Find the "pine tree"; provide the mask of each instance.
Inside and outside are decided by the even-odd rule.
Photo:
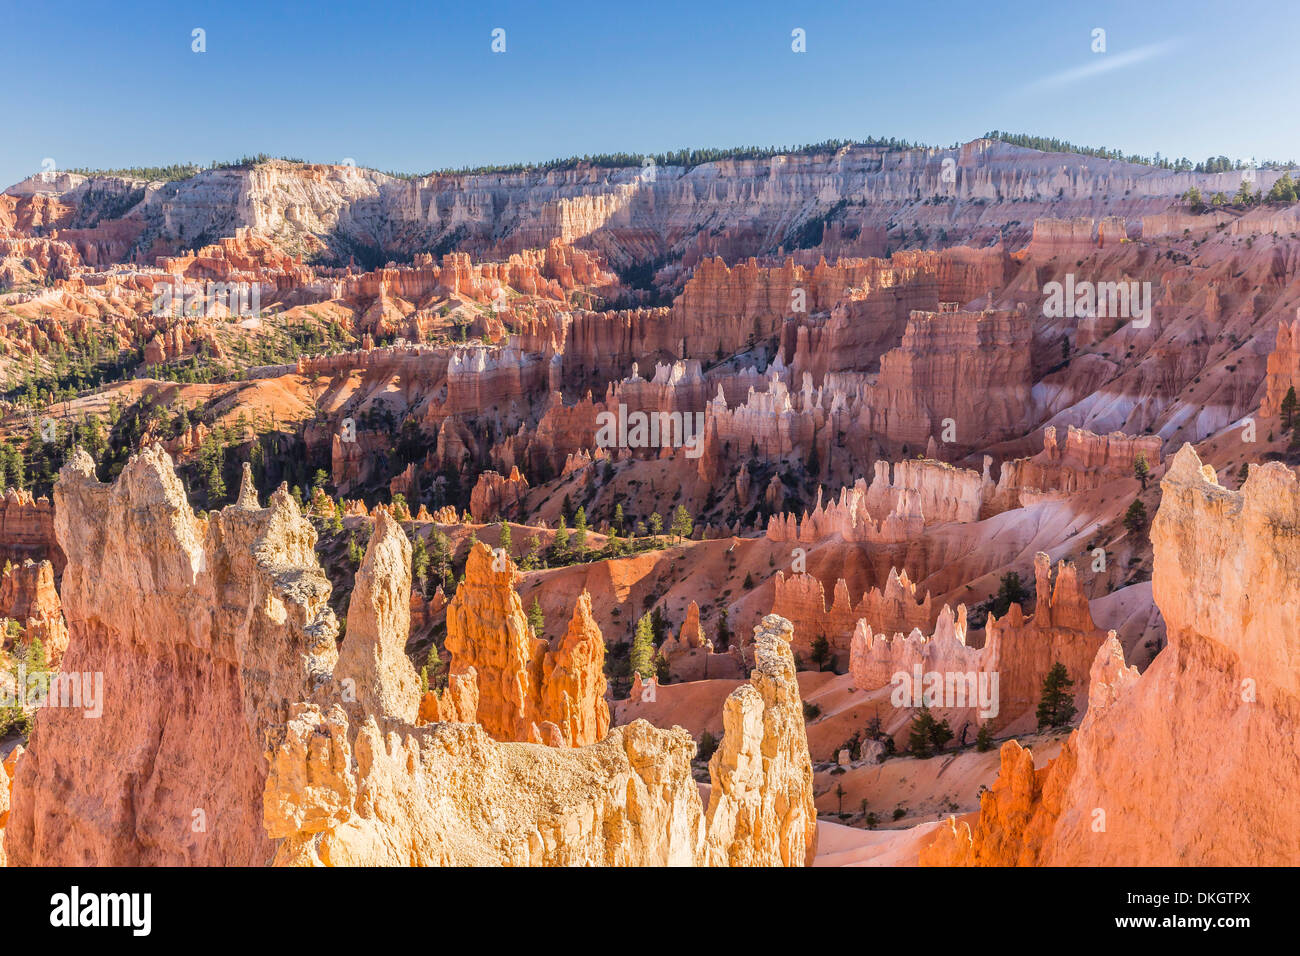
[[[412,575],[421,596],[425,596],[427,589],[427,580],[430,558],[423,536],[416,534],[412,550]]]
[[[541,547],[539,535],[534,534],[528,540],[528,551],[521,560],[520,567],[525,570],[534,570],[541,566]]]
[[[512,548],[512,534],[509,524],[502,518],[499,524],[499,547],[504,550],[507,554],[513,557]]]
[[[561,557],[568,551],[570,538],[566,523],[565,517],[562,513],[558,520],[556,532],[553,544],[553,549],[556,555]]]
[[[1135,534],[1139,532],[1147,525],[1147,515],[1145,507],[1140,499],[1135,499],[1126,511],[1124,518],[1124,525],[1129,532]]]
[[[573,538],[573,546],[575,551],[580,555],[585,553],[587,549],[587,517],[584,505],[579,507],[575,517],[575,524]]]
[[[729,647],[731,638],[731,633],[729,627],[729,615],[728,610],[725,606],[720,609],[717,630],[717,648],[719,651]]]
[[[431,553],[430,562],[442,586],[447,586],[451,573],[452,558],[449,539],[446,534],[439,530],[434,530],[431,536],[433,545]]]
[[[431,683],[436,684],[438,680],[438,673],[442,665],[436,642],[431,641],[425,663],[421,670],[420,676],[422,693],[427,693],[431,687]]]
[[[652,640],[657,645],[661,644],[667,635],[668,629],[668,623],[661,608],[656,605],[650,613]]]
[[[649,516],[648,525],[650,531],[654,538],[656,546],[658,541],[663,525],[663,519],[656,511]]]
[[[1134,475],[1141,483],[1142,490],[1146,490],[1149,471],[1149,465],[1144,455],[1139,453],[1134,462]]]
[[[1281,407],[1282,425],[1284,429],[1290,428],[1297,406],[1297,394],[1294,386],[1290,386],[1281,403]]]
[[[535,596],[534,601],[530,607],[527,615],[529,623],[533,630],[534,635],[539,638],[543,636],[545,624],[544,615],[539,603],[539,599]]]
[[[661,651],[656,653],[654,661],[655,675],[659,684],[665,684],[669,682],[670,676],[670,670],[668,661],[665,655]]]
[[[656,673],[655,666],[655,649],[653,639],[653,631],[650,615],[645,614],[638,620],[629,655],[629,664],[631,673],[638,674],[645,680]]]
[[[21,657],[27,677],[43,694],[47,691],[51,677],[46,651],[43,642],[38,638],[33,638],[27,645],[23,652]]]
[[[831,657],[829,642],[824,634],[819,634],[813,641],[811,647],[811,658],[817,665],[819,672],[823,670],[826,663]]]
[[[226,489],[219,460],[215,459],[209,463],[206,476],[207,498],[209,508],[220,502],[226,496]]]
[[[1066,725],[1073,719],[1076,709],[1072,696],[1067,689],[1074,684],[1063,664],[1058,661],[1050,669],[1044,680],[1041,699],[1037,711],[1038,727],[1040,731],[1045,727],[1057,727]]]
[[[1004,616],[1012,603],[1020,604],[1027,600],[1028,595],[1017,572],[1007,572],[1000,580],[998,593],[992,604],[991,611],[998,617]]]
[[[1267,197],[1269,202],[1278,202],[1293,203],[1297,201],[1297,184],[1293,181],[1288,172],[1284,172],[1282,176],[1275,182]]]
[[[613,522],[613,527],[618,533],[622,533],[624,530],[625,519],[622,504],[618,503],[615,507]]]
[[[868,722],[865,732],[868,737],[873,740],[880,740],[883,733],[883,729],[882,722],[878,714],[874,714]]]
[[[909,734],[908,751],[919,757],[930,757],[932,743],[936,722],[927,707],[923,706],[914,715]]]
[[[993,744],[991,725],[986,721],[981,723],[980,728],[976,737],[976,749],[980,752],[987,752],[992,748]]]
[[[26,669],[29,674],[42,674],[48,671],[48,660],[44,645],[40,638],[33,638],[27,646],[25,656]]]
[[[689,537],[693,531],[693,520],[690,514],[684,506],[679,504],[674,512],[671,527],[671,533],[677,537],[679,542]]]
[[[947,719],[937,722],[932,722],[930,733],[930,742],[934,751],[941,751],[946,743],[948,743],[954,736]]]

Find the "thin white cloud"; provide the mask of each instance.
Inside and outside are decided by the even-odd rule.
[[[1059,88],[1144,62],[1171,52],[1178,44],[1177,39],[1145,46],[1121,53],[1102,53],[1092,54],[1093,60],[1085,66],[1065,70],[1030,83],[1024,88],[1025,92]]]

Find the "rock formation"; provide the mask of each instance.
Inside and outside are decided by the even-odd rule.
[[[477,723],[478,698],[477,671],[471,666],[461,673],[448,676],[447,686],[440,690],[429,690],[421,697],[418,719],[419,724],[441,722],[464,723]]]
[[[16,768],[10,820],[4,836],[9,863],[18,865],[251,865],[267,863],[275,849],[262,827],[261,795],[267,775],[262,728],[281,718],[284,701],[308,697],[315,681],[333,670],[337,625],[327,603],[330,588],[312,550],[317,536],[285,488],[260,509],[248,489],[237,504],[200,519],[193,514],[167,454],[157,445],[132,458],[113,485],[98,483],[90,457],[81,451],[64,467],[54,493],[55,532],[68,561],[61,585],[70,634],[63,672],[103,675],[103,713],[92,720],[81,708],[45,707],[37,713],[28,750]],[[87,760],[87,754],[117,754],[113,760]]]
[[[1079,586],[1073,565],[1061,561],[1053,587],[1048,556],[1041,552],[1034,557],[1038,601],[1034,615],[1026,619],[1019,604],[1013,604],[1002,619],[989,615],[983,648],[971,648],[966,645],[966,608],[960,605],[955,613],[946,605],[930,638],[915,628],[909,635],[876,633],[867,620],[859,621],[851,642],[849,669],[856,687],[869,691],[889,685],[898,673],[910,675],[918,665],[923,673],[997,675],[997,714],[988,718],[994,731],[1014,727],[1022,731],[1035,729],[1034,714],[1046,675],[1056,662],[1065,665],[1080,711],[1087,701],[1089,665],[1107,636],[1092,621],[1087,600]],[[985,718],[968,705],[952,716],[953,729],[959,733],[962,722],[976,729]]]
[[[1273,350],[1268,356],[1264,396],[1260,412],[1265,417],[1280,415],[1283,400],[1290,389],[1300,387],[1300,311],[1293,320],[1279,322]]]
[[[420,707],[419,685],[404,651],[410,628],[411,546],[397,521],[382,507],[376,510],[374,530],[363,561],[356,573],[348,610],[346,635],[339,654],[334,676],[346,684],[350,681],[356,701],[368,711],[408,722],[414,722]]]
[[[53,507],[47,498],[34,498],[25,490],[9,488],[0,500],[0,559],[20,563],[28,558],[35,561],[50,560],[57,576],[62,573],[64,556],[55,539]]]
[[[953,149],[857,146],[644,169],[588,162],[404,178],[353,167],[274,160],[205,170],[163,184],[121,175],[40,174],[0,193],[0,371],[15,388],[0,412],[3,478],[28,488],[0,500],[0,607],[57,656],[68,630],[65,674],[105,677],[102,719],[59,705],[37,711],[31,751],[9,773],[16,793],[5,838],[13,861],[108,863],[421,862],[795,862],[809,843],[786,653],[808,664],[824,636],[836,675],[804,673],[814,751],[827,756],[884,709],[893,675],[917,667],[1000,679],[996,732],[1031,731],[1044,673],[1059,660],[1072,678],[1085,724],[1049,772],[1012,747],[986,821],[969,829],[968,859],[1082,860],[1071,814],[1091,802],[1141,858],[1160,858],[1130,817],[1192,859],[1221,859],[1180,826],[1155,768],[1213,832],[1177,752],[1275,834],[1294,823],[1246,782],[1294,723],[1287,673],[1289,487],[1275,468],[1258,470],[1239,500],[1162,457],[1188,440],[1236,488],[1250,465],[1287,456],[1288,433],[1275,418],[1300,375],[1298,211],[1286,202],[1190,204],[1186,191],[1234,193],[1242,172],[1205,173],[979,139]],[[716,761],[713,810],[691,797],[691,744],[680,735],[636,724],[610,730],[604,644],[653,607],[683,626],[660,647],[670,677],[633,682],[634,712],[728,735]],[[1037,605],[989,617],[967,645],[964,608],[1037,553],[1102,564],[1093,578],[1036,558]],[[282,490],[262,508],[249,482],[230,508],[208,452],[232,443],[250,448],[260,482],[309,488],[321,543]],[[542,559],[519,583],[556,622],[547,641],[530,629],[510,562],[475,544],[472,524],[505,519]],[[112,423],[108,487],[76,456],[55,490],[33,442],[38,405],[67,436],[99,449]],[[407,535],[441,526],[462,581],[454,600],[411,592]],[[1150,322],[1047,306],[1065,278],[1149,292]],[[702,423],[702,447],[600,438],[599,416],[619,408]],[[699,624],[754,623],[770,610],[793,624],[767,653],[734,639],[719,654]],[[583,505],[598,548],[564,554],[551,530]],[[429,691],[405,651],[444,645],[451,671]],[[1137,497],[1152,511],[1169,469],[1154,545],[1124,510]],[[1254,711],[1231,710],[1224,676],[1253,681]],[[1201,701],[1220,740],[1203,744],[1182,695]],[[692,535],[652,535],[681,506],[695,524]],[[1134,663],[1165,662],[1137,679],[1106,636],[1113,626]],[[1172,527],[1180,507],[1207,531],[1207,546]],[[969,706],[942,712],[957,735],[979,722]],[[244,315],[233,289],[257,292],[262,311]],[[911,713],[900,704],[885,730],[899,738]],[[1257,170],[1264,191],[1284,172]]]
[[[830,608],[826,606],[824,588],[817,578],[808,574],[795,574],[787,578],[779,570],[774,580],[773,613],[790,620],[796,628],[792,646],[805,665],[811,660],[812,642],[818,636],[826,637],[832,658],[827,664],[833,669],[842,670],[847,667],[853,634],[859,621],[864,621],[877,632],[888,633],[930,629],[936,620],[930,596],[918,597],[916,587],[906,575],[892,568],[884,587],[869,589],[854,605],[844,578],[837,579]]]
[[[689,768],[695,745],[685,730],[660,731],[643,721],[614,729],[602,742],[582,748],[555,748],[522,743],[496,743],[479,725],[438,723],[416,727],[361,714],[351,718],[339,704],[324,712],[316,704],[294,704],[287,722],[271,730],[266,808],[266,831],[281,843],[274,861],[280,865],[689,865],[701,862],[702,808]]]
[[[1123,653],[1114,637],[1099,649],[1092,667],[1088,713],[1057,758],[1039,772],[1013,741],[1004,745],[1000,781],[983,797],[977,821],[950,821],[921,855],[924,864],[1025,865],[1294,865],[1300,861],[1300,805],[1281,797],[1300,786],[1300,765],[1294,745],[1299,731],[1296,604],[1279,596],[1295,593],[1297,569],[1295,522],[1300,510],[1300,484],[1292,471],[1277,462],[1253,468],[1241,491],[1222,488],[1189,445],[1177,453],[1162,482],[1163,500],[1152,526],[1155,599],[1167,622],[1169,643],[1141,676],[1123,664]]]
[[[280,843],[275,862],[284,865],[806,865],[817,848],[811,770],[788,638],[789,623],[770,617],[756,632],[756,666],[750,682],[732,693],[725,739],[710,763],[711,797],[706,810],[689,772],[694,743],[682,729],[658,730],[642,720],[612,730],[601,742],[571,749],[492,741],[480,726],[439,723],[417,728],[335,704],[326,712],[316,703],[293,704],[287,721],[268,732],[270,771],[266,794],[266,828]]]
[[[745,672],[745,659],[739,648],[734,647],[723,653],[715,653],[713,642],[707,639],[700,623],[698,602],[692,600],[689,604],[680,632],[676,635],[669,633],[658,650],[667,663],[669,678],[674,681],[691,681],[713,679],[741,679]]]
[[[1035,555],[1036,606],[1033,616],[1026,619],[1019,604],[1013,603],[1001,620],[990,614],[986,622],[982,668],[999,674],[1000,713],[992,725],[999,730],[1021,722],[1022,729],[1032,729],[1030,720],[1041,697],[1043,681],[1053,664],[1063,663],[1072,682],[1077,709],[1082,712],[1088,700],[1089,670],[1098,648],[1107,640],[1107,633],[1096,626],[1073,564],[1060,561],[1053,583],[1049,557],[1041,552]]]
[[[448,637],[446,642],[452,678],[474,669],[478,693],[477,720],[495,740],[545,742],[555,733],[565,746],[579,746],[602,739],[609,724],[608,706],[605,700],[604,641],[591,615],[590,597],[584,594],[579,599],[567,631],[554,648],[533,634],[512,583],[517,568],[504,552],[494,553],[486,544],[477,543],[467,559],[465,577],[447,610]]]
[[[498,518],[515,516],[521,499],[528,489],[528,482],[515,467],[506,478],[494,471],[486,471],[481,473],[472,491],[470,502],[470,511],[475,521],[482,522]]]
[[[16,744],[5,759],[0,765],[0,867],[7,866],[7,860],[4,843],[4,831],[8,821],[11,803],[13,772],[18,759],[24,751],[22,744]]]
[[[796,866],[812,862],[817,843],[816,810],[813,804],[812,773],[800,698],[789,642],[793,632],[789,622],[770,614],[755,628],[754,647],[756,665],[749,682],[733,691],[724,704],[724,736],[709,765],[711,788],[707,819],[708,862],[713,865],[752,866]]]
[[[479,694],[477,721],[492,738],[503,741],[539,739],[534,730],[536,711],[534,661],[542,662],[546,642],[532,634],[521,600],[513,587],[515,564],[503,551],[499,557],[485,544],[479,542],[471,550],[466,561],[464,577],[448,607],[446,649],[450,657],[450,672],[453,676],[474,667]]]
[[[1026,506],[1049,497],[1063,498],[1122,479],[1134,479],[1136,461],[1141,457],[1152,472],[1160,466],[1162,442],[1159,436],[1130,436],[1117,432],[1102,436],[1073,426],[1068,426],[1064,445],[1060,444],[1056,427],[1048,426],[1043,429],[1043,450],[1034,456],[1003,462],[997,484],[991,495],[986,495],[985,514]]]
[[[567,629],[555,647],[546,649],[541,666],[542,679],[538,691],[537,717],[542,721],[558,728],[560,738],[569,746],[582,746],[603,740],[609,730],[610,718],[606,695],[606,679],[604,675],[605,642],[593,618],[590,596],[585,590],[579,597]]]
[[[4,767],[0,764],[0,868],[8,864],[4,848],[4,829],[7,823],[10,807],[10,780]]]
[[[813,509],[800,519],[789,513],[774,515],[768,524],[767,537],[775,541],[797,541],[812,544],[837,534],[843,541],[886,543],[907,541],[932,524],[978,521],[984,501],[992,496],[993,486],[988,476],[930,459],[911,459],[893,463],[878,460],[870,486],[862,479],[840,489],[839,497],[823,504],[820,487]]]
[[[22,640],[26,642],[39,639],[45,648],[46,657],[52,668],[57,669],[68,642],[68,633],[55,583],[53,566],[50,561],[33,562],[29,559],[6,570],[0,580],[0,618],[8,618],[17,622],[23,629]]]
[[[329,587],[313,555],[315,534],[283,487],[263,509],[247,483],[236,504],[198,520],[190,511],[166,453],[157,446],[130,460],[114,485],[99,484],[87,454],[76,454],[56,484],[57,535],[69,558],[64,590],[73,625],[66,666],[104,672],[111,693],[100,720],[52,707],[39,712],[29,749],[17,764],[2,845],[16,864],[395,864],[802,865],[811,861],[816,842],[811,770],[786,621],[770,616],[756,632],[754,674],[729,705],[728,736],[710,764],[713,796],[706,811],[689,768],[695,744],[683,730],[659,730],[642,721],[611,730],[575,711],[573,701],[604,690],[584,675],[599,670],[602,643],[584,596],[560,645],[539,658],[546,688],[541,710],[567,738],[603,737],[599,742],[566,747],[496,742],[476,723],[414,723],[414,667],[400,653],[409,580],[409,546],[399,525],[382,509],[356,584],[341,656],[335,651],[336,624],[326,605]],[[511,569],[493,580],[491,551],[480,545],[465,590],[480,596],[459,606],[512,611]],[[124,549],[145,549],[155,558],[146,566],[122,561]],[[87,752],[119,753],[110,765],[79,758]],[[161,628],[158,615],[170,606],[182,617]]]

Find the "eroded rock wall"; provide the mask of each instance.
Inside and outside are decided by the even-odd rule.
[[[47,660],[57,670],[68,642],[68,632],[55,582],[53,564],[48,560],[37,563],[29,559],[7,569],[0,578],[0,617],[13,619],[22,627],[22,642],[28,642],[39,639],[45,648]]]
[[[326,602],[331,588],[314,555],[316,534],[284,487],[260,509],[247,482],[239,503],[200,519],[191,510],[167,452],[154,445],[132,459],[112,486],[96,481],[91,457],[80,451],[63,469],[55,489],[56,534],[69,560],[61,585],[70,632],[63,672],[102,675],[102,716],[88,716],[85,708],[44,707],[37,713],[28,748],[15,769],[11,817],[3,838],[11,865],[260,865],[269,862],[275,849],[262,826],[261,794],[266,780],[262,727],[283,719],[285,701],[306,697],[318,677],[333,672],[337,624]]]
[[[68,709],[45,708],[38,714],[28,750],[15,761],[13,794],[2,840],[9,862],[25,865],[496,864],[801,864],[811,861],[816,839],[811,770],[787,622],[771,616],[755,631],[755,670],[729,707],[728,733],[711,765],[714,795],[706,812],[690,768],[696,745],[684,730],[660,730],[642,721],[611,730],[573,720],[564,694],[587,696],[578,675],[599,671],[601,642],[582,600],[563,641],[538,659],[548,687],[562,690],[542,703],[572,737],[604,735],[599,742],[568,748],[497,742],[478,724],[440,722],[416,726],[415,667],[399,652],[408,627],[409,545],[399,525],[382,508],[355,586],[342,655],[336,650],[337,624],[328,608],[329,585],[314,556],[315,534],[284,487],[260,508],[247,477],[237,503],[200,520],[191,512],[166,452],[156,445],[132,459],[111,486],[96,482],[89,456],[76,453],[56,484],[57,530],[70,562],[63,582],[72,635],[64,667],[104,674],[105,707],[98,720]],[[493,560],[483,547],[476,561]]]
[[[511,558],[479,542],[467,558],[465,578],[448,608],[446,649],[451,656],[450,671],[453,678],[475,670],[478,696],[477,720],[492,738],[502,741],[558,742],[565,746],[579,746],[601,740],[609,726],[609,710],[605,700],[604,641],[592,615],[590,597],[584,592],[579,598],[570,625],[555,647],[533,634],[513,584],[516,568]]]
[[[726,734],[710,765],[711,797],[706,811],[690,772],[695,743],[683,729],[660,730],[641,720],[613,729],[600,742],[572,749],[493,741],[478,725],[439,723],[418,727],[370,714],[353,704],[325,704],[328,694],[292,706],[289,720],[268,730],[267,829],[280,843],[277,865],[802,865],[811,863],[817,843],[811,769],[787,622],[771,616],[755,632],[755,668],[750,682],[737,689],[727,703]]]
[[[1072,691],[1080,712],[1088,703],[1089,666],[1108,635],[1094,624],[1073,565],[1061,561],[1053,583],[1048,555],[1040,552],[1034,557],[1038,601],[1033,615],[1026,618],[1019,604],[1013,604],[1001,619],[989,615],[983,648],[971,648],[966,643],[966,609],[963,604],[954,611],[945,605],[931,636],[917,628],[908,633],[878,632],[867,619],[859,621],[852,637],[849,666],[856,687],[869,691],[889,685],[897,673],[911,675],[918,666],[922,673],[996,675],[996,714],[980,714],[977,707],[963,707],[953,712],[953,729],[958,733],[963,722],[976,729],[987,717],[993,730],[1033,731],[1044,678],[1055,663],[1063,663],[1073,684]]]
[[[1003,776],[983,801],[975,823],[951,821],[922,854],[922,863],[993,865],[1295,865],[1300,862],[1300,804],[1288,798],[1300,788],[1300,683],[1298,623],[1300,484],[1294,472],[1277,462],[1254,467],[1240,492],[1222,488],[1189,445],[1176,454],[1162,482],[1163,499],[1152,526],[1155,600],[1165,618],[1169,642],[1141,676],[1124,664],[1122,649],[1113,637],[1100,648],[1092,666],[1088,713],[1055,762],[1036,772],[1011,742],[1003,748]]]

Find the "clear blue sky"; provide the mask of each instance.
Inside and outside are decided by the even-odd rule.
[[[782,145],[872,134],[946,145],[996,129],[1027,132],[1149,155],[1299,159],[1300,65],[1294,51],[1294,12],[1283,5],[1248,2],[934,2],[899,0],[887,3],[655,2],[401,2],[72,2],[0,1],[0,58],[7,76],[0,88],[0,185],[14,183],[53,158],[58,167],[115,167],[223,160],[257,152],[410,171],[611,151],[652,152],[689,146]],[[505,28],[507,53],[492,54],[490,31]],[[807,53],[791,53],[791,29],[806,30]],[[1091,53],[1092,29],[1106,29],[1107,53]],[[191,52],[191,30],[206,29],[207,53]]]

